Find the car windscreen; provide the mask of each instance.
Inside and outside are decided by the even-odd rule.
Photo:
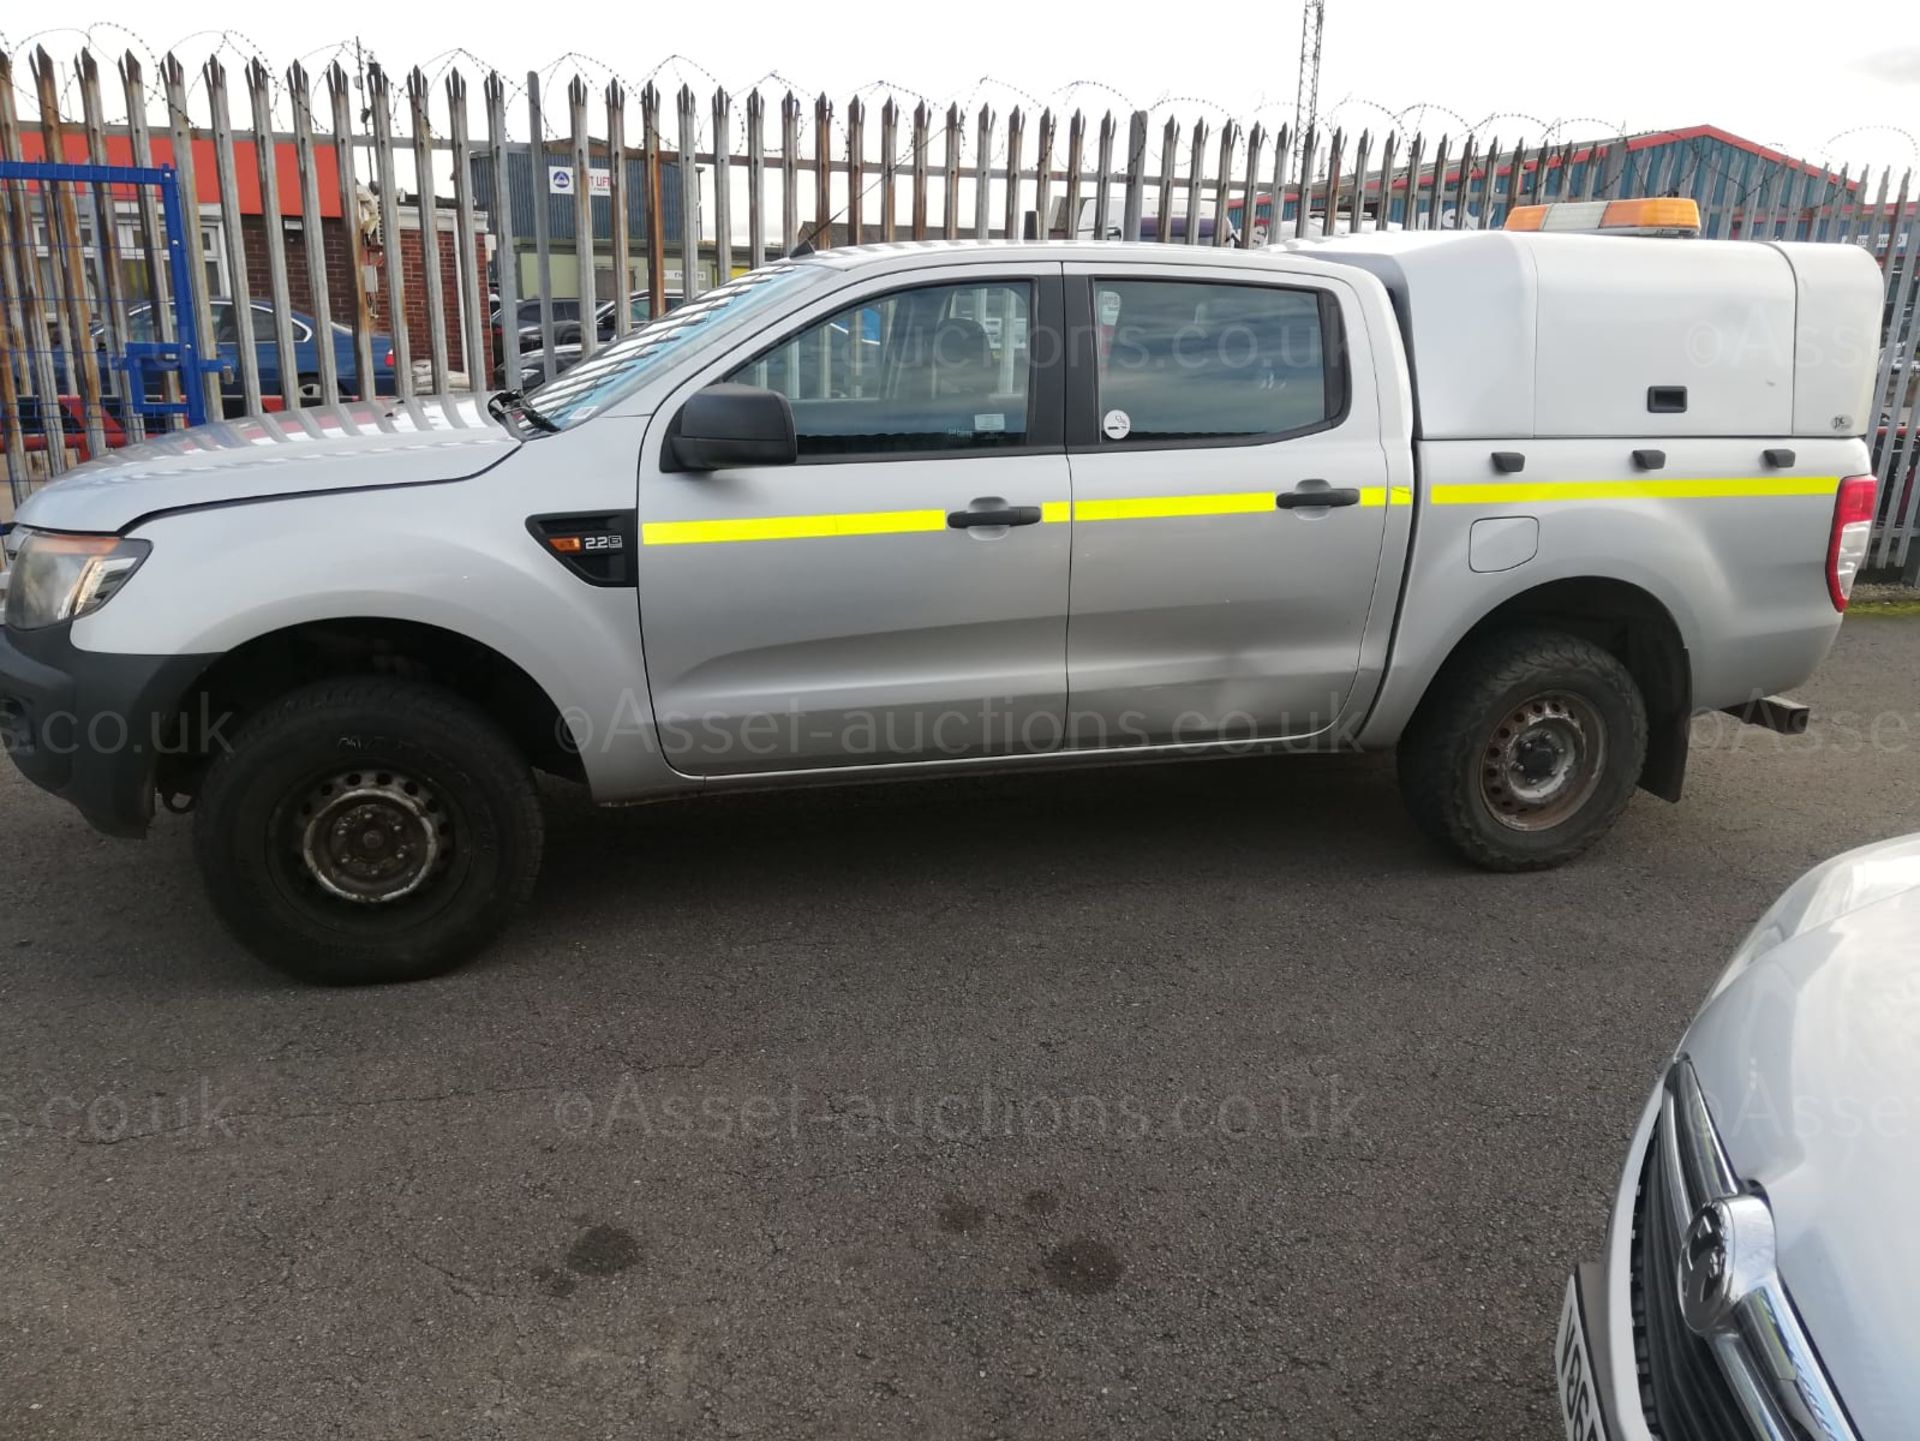
[[[679,359],[723,319],[732,323],[755,311],[783,304],[798,288],[825,278],[822,267],[778,261],[710,290],[624,337],[599,348],[586,360],[528,394],[530,401],[546,419],[563,428],[583,422],[634,391],[665,364]]]

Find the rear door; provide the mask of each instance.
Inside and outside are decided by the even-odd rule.
[[[1391,483],[1363,318],[1352,290],[1338,279],[1241,268],[1142,263],[1068,266],[1068,313],[1093,342],[1075,347],[1068,434],[1074,493],[1074,546],[1068,658],[1071,742],[1090,747],[1304,736],[1328,729],[1345,708],[1356,677],[1390,512],[1410,513],[1411,489]]]
[[[823,301],[776,333],[743,342],[657,412],[641,473],[640,603],[648,680],[666,758],[685,775],[722,776],[815,768],[928,763],[1057,748],[1065,711],[1069,480],[1063,442],[1064,362],[1058,347],[1033,347],[1030,336],[1059,329],[1060,266],[951,266],[880,277]],[[779,389],[792,403],[801,463],[690,474],[659,469],[660,438],[688,394],[719,380]]]

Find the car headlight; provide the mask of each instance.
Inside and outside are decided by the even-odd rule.
[[[11,561],[4,622],[13,629],[31,630],[73,620],[96,611],[119,592],[150,553],[150,542],[113,536],[61,534],[28,530]]]

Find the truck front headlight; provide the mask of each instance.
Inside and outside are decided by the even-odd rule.
[[[105,535],[72,535],[28,530],[12,559],[6,595],[5,625],[18,630],[37,629],[82,617],[99,609],[124,586],[152,550],[148,541]]]

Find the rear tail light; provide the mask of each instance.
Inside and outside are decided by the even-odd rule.
[[[1845,612],[1855,579],[1865,561],[1876,509],[1876,478],[1870,474],[1843,478],[1837,494],[1828,553],[1827,578],[1831,600],[1837,611]]]

